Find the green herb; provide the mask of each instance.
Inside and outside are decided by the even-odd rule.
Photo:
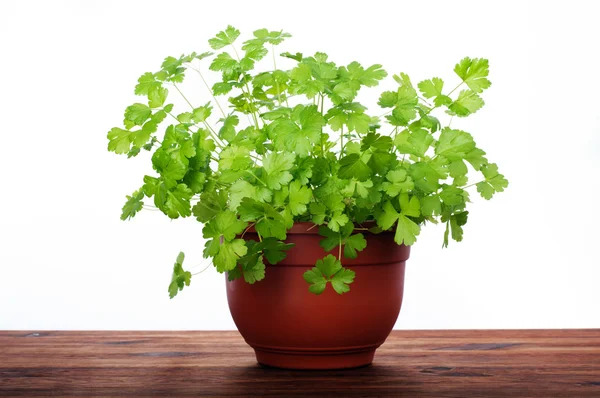
[[[356,101],[363,87],[376,87],[388,74],[379,64],[363,65],[357,62],[339,66],[321,52],[306,56],[301,53],[283,52],[278,62],[276,49],[290,34],[260,28],[248,39],[240,43],[240,32],[231,25],[207,42],[218,53],[204,52],[166,58],[158,71],[143,73],[133,91],[144,99],[125,108],[123,125],[108,131],[108,150],[132,158],[149,151],[153,172],[145,176],[139,188],[128,197],[120,215],[123,220],[133,218],[145,207],[156,208],[172,219],[193,216],[204,225],[203,236],[207,239],[203,255],[211,260],[219,272],[227,272],[230,280],[241,278],[252,284],[265,278],[265,261],[272,264],[282,261],[292,245],[284,243],[294,222],[308,221],[318,225],[324,256],[304,276],[312,293],[321,294],[329,282],[338,294],[348,292],[356,274],[342,265],[367,247],[369,233],[393,230],[396,244],[414,245],[423,224],[445,222],[444,247],[452,240],[461,241],[468,218],[467,205],[472,187],[486,200],[507,188],[508,182],[468,133],[449,125],[454,117],[463,118],[479,111],[484,104],[481,94],[490,87],[488,60],[464,58],[454,67],[454,82],[448,85],[438,76],[414,84],[406,73],[392,76],[394,81],[379,97],[379,110],[370,109]],[[206,104],[192,104],[181,90],[188,73],[198,74],[204,86],[187,85],[185,89],[206,89]],[[191,282],[191,274],[183,270],[183,255],[178,255],[168,293],[172,297]],[[207,70],[219,73],[219,81],[210,88],[204,75]],[[244,240],[245,232],[254,226],[260,241]],[[175,111],[175,99],[186,106]]]

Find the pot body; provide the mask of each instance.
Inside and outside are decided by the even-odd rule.
[[[258,362],[270,366],[294,369],[336,369],[363,366],[371,363],[376,349],[384,342],[395,324],[402,304],[404,280],[405,262],[409,258],[410,247],[395,244],[393,233],[372,234],[366,231],[367,247],[354,259],[342,259],[342,264],[355,271],[356,275],[348,293],[339,296],[329,284],[321,296],[310,293],[302,274],[315,266],[316,261],[327,255],[318,243],[322,238],[312,223],[296,223],[288,233],[287,243],[296,244],[287,253],[287,258],[275,265],[266,264],[265,279],[252,285],[247,283],[241,278],[231,282],[226,281],[228,302],[233,319],[242,336],[255,351]],[[258,240],[256,232],[247,232],[244,238]],[[337,256],[337,248],[330,253]]]

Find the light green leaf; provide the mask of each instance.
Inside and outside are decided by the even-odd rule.
[[[371,168],[364,162],[359,154],[351,154],[344,157],[339,161],[340,167],[338,174],[339,178],[348,179],[355,178],[360,181],[365,181],[371,176],[372,172]]]
[[[382,207],[382,211],[376,214],[376,219],[378,226],[382,228],[382,230],[389,230],[394,224],[398,220],[399,214],[395,209],[390,201],[386,201]]]
[[[133,218],[143,207],[142,199],[144,198],[144,193],[142,189],[136,191],[130,196],[126,196],[127,200],[125,204],[122,209],[121,220],[125,220]]]
[[[240,34],[239,30],[238,30],[230,25],[223,31],[220,31],[216,36],[208,41],[209,44],[212,49],[217,50],[222,48],[228,45],[233,44]]]
[[[163,106],[166,99],[168,95],[168,90],[163,87],[156,87],[149,90],[148,95],[148,100],[149,100],[148,104],[150,108],[159,108]]]
[[[489,64],[487,59],[477,58],[472,59],[467,56],[456,65],[454,70],[457,75],[466,83],[468,87],[476,93],[480,93],[491,86],[491,82],[486,78],[489,74]]]
[[[420,229],[419,225],[402,214],[399,214],[398,221],[394,240],[398,244],[403,244],[409,246],[416,242],[416,237],[420,234]]]
[[[442,131],[435,147],[435,151],[436,155],[440,155],[452,160],[465,158],[469,152],[470,152],[476,147],[472,137],[469,133],[459,130],[454,130],[447,127],[442,130]]]
[[[429,98],[436,97],[443,94],[442,93],[444,83],[442,79],[435,77],[429,80],[425,80],[419,83],[418,84],[418,89],[422,92],[424,97]]]
[[[409,193],[402,193],[399,197],[399,201],[402,215],[413,217],[419,217],[421,213],[420,210],[420,203],[417,197],[413,196],[409,198]]]
[[[344,242],[344,256],[348,258],[352,258],[353,259],[357,257],[357,253],[365,249],[367,245],[367,243],[362,233],[357,233],[346,238]]]
[[[263,163],[263,167],[266,173],[266,174],[263,178],[269,189],[280,190],[282,185],[286,185],[291,181],[292,176],[289,170],[291,170],[294,164],[295,156],[293,153],[269,153],[264,158]]]
[[[382,185],[383,191],[389,195],[390,197],[394,197],[400,194],[400,192],[406,192],[410,191],[414,188],[414,184],[411,177],[407,176],[407,171],[404,169],[398,169],[394,170],[390,170],[386,175],[387,181],[383,182]]]
[[[172,277],[171,282],[168,288],[169,295],[171,299],[175,297],[179,291],[183,290],[184,286],[189,286],[191,281],[192,274],[188,271],[184,271],[182,266],[184,259],[184,253],[180,252],[175,262]]]
[[[330,220],[327,225],[331,230],[338,232],[342,226],[346,225],[349,221],[349,219],[347,215],[342,213],[343,212],[334,212],[330,219]]]
[[[151,109],[147,105],[139,103],[136,103],[127,107],[125,113],[125,119],[134,123],[134,125],[141,125],[149,119],[152,113]]]
[[[469,90],[462,90],[459,94],[457,100],[452,103],[448,106],[449,111],[448,112],[449,114],[454,115],[461,117],[465,117],[470,115],[474,113],[482,107],[484,103],[483,99],[473,91]]]
[[[289,200],[288,207],[293,215],[299,215],[304,214],[307,210],[307,205],[310,201],[312,197],[312,192],[308,187],[304,186],[298,181],[293,181],[289,187]]]
[[[222,273],[234,269],[240,257],[244,256],[247,252],[247,248],[243,239],[235,239],[231,241],[225,241],[220,245],[218,253],[214,257],[214,263],[218,272]]]
[[[355,272],[352,270],[344,268],[338,272],[331,278],[331,282],[332,286],[337,293],[341,295],[341,294],[346,293],[350,290],[349,284],[353,283],[355,276]]]

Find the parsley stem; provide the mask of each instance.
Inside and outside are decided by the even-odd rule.
[[[209,263],[205,268],[200,271],[197,272],[192,274],[193,276],[196,275],[197,275],[207,270],[212,264],[213,263]]]
[[[321,99],[320,108],[320,112],[323,116],[324,104],[324,95],[322,94],[320,95]]]
[[[243,93],[247,98],[249,102],[252,107],[252,116],[257,130],[261,130],[259,125],[258,120],[256,113],[257,110],[256,105],[250,90],[247,82],[245,82],[244,85],[246,89],[246,91],[244,91],[243,87],[240,87]],[[238,61],[239,64],[241,61],[240,57],[234,45],[230,44],[233,50]]]
[[[226,115],[224,111],[219,102],[215,96],[212,90],[206,81],[202,74],[200,70],[192,67],[192,69],[196,71],[199,75],[200,77],[207,89],[210,93],[213,99],[220,111],[224,118]]]
[[[191,103],[185,96],[175,83],[173,85],[179,93],[192,109],[195,109],[193,105]]]
[[[340,137],[340,150],[339,159],[341,159],[343,155],[344,144],[343,140],[343,136],[344,132],[343,125],[341,126]]]
[[[250,170],[244,170],[253,176],[258,181],[261,183],[266,187],[267,187],[267,184],[259,178]]]
[[[473,183],[459,188],[463,189],[466,189],[478,184],[482,182],[484,182],[487,180],[483,180],[475,183]]]
[[[254,225],[255,227],[256,223],[253,223],[249,225],[244,231],[241,236],[242,240],[243,238],[246,232],[247,233]]]
[[[338,259],[340,262],[341,263],[342,244],[342,236],[340,232],[339,242]]]
[[[210,128],[205,121],[205,123],[209,128],[209,132],[213,138],[217,146],[222,149],[225,145],[218,139],[218,136],[214,135],[213,137],[213,133]],[[174,119],[179,122],[179,120],[170,112],[167,113]]]
[[[461,83],[457,85],[454,89],[449,92],[447,96],[449,96],[456,90],[460,87],[461,87],[464,82],[461,82]]]
[[[426,99],[421,97],[422,96],[418,96],[418,100],[419,99],[424,102],[427,106],[431,107],[432,106]]]
[[[275,76],[273,75],[276,85],[278,100],[280,108],[281,106],[281,94],[280,89],[279,82],[276,78],[275,80]],[[271,50],[273,60],[274,72],[277,70],[275,54],[275,45],[272,44],[272,52]]]
[[[389,114],[393,112],[393,108],[392,110],[390,110],[376,117],[380,118]]]

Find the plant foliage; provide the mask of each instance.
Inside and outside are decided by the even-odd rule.
[[[329,282],[338,294],[346,293],[355,277],[353,270],[343,267],[344,258],[353,258],[368,245],[361,230],[371,233],[393,230],[396,244],[414,245],[425,222],[446,224],[443,245],[447,246],[450,238],[461,242],[468,217],[469,187],[474,186],[482,197],[489,200],[509,184],[468,132],[443,124],[436,115],[442,112],[459,119],[475,113],[485,104],[480,94],[490,86],[488,60],[464,57],[454,68],[457,79],[449,90],[442,78],[434,77],[414,84],[404,72],[393,76],[393,86],[380,94],[378,105],[383,109],[373,112],[356,100],[362,87],[376,87],[388,74],[379,64],[365,66],[357,62],[339,66],[321,51],[311,55],[283,52],[281,62],[292,63],[288,69],[278,69],[275,47],[291,36],[281,31],[256,30],[251,38],[240,43],[240,31],[230,26],[207,42],[216,53],[208,52],[166,58],[157,72],[145,72],[139,79],[134,92],[144,99],[125,108],[123,126],[108,131],[108,151],[134,158],[144,151],[150,152],[153,172],[145,176],[139,188],[128,197],[120,218],[130,219],[146,206],[156,207],[171,219],[194,216],[203,225],[204,257],[211,259],[218,272],[228,272],[229,279],[242,278],[250,284],[265,278],[265,261],[274,264],[283,259],[291,245],[285,243],[287,232],[295,222],[306,221],[318,225],[324,251],[329,253],[304,275],[311,292],[321,294]],[[196,73],[208,90],[208,103],[194,104],[187,99],[180,88],[188,73]],[[172,298],[189,283],[192,275],[182,269],[183,253],[179,254],[168,291]],[[242,239],[244,232],[254,225],[261,242]],[[204,77],[206,67],[221,77],[211,86]],[[176,109],[172,94],[186,105],[184,109]],[[268,66],[257,72],[254,67],[262,60]]]

